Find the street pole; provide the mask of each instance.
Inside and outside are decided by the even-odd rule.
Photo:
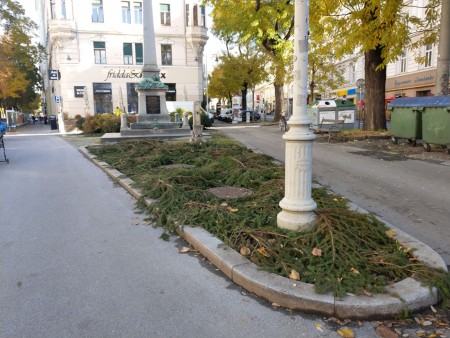
[[[290,129],[284,134],[285,146],[285,196],[279,203],[282,210],[277,216],[277,224],[280,228],[298,231],[310,229],[316,217],[314,211],[318,207],[311,197],[312,183],[312,143],[315,138],[314,133],[309,128],[311,121],[307,114],[307,105],[308,51],[309,17],[309,0],[295,0],[294,58],[294,72],[293,113],[288,122]]]
[[[450,45],[449,38],[450,40],[450,1],[442,1],[440,31],[438,52],[436,84],[436,95],[449,95],[449,89]]]

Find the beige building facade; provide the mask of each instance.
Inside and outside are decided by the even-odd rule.
[[[143,54],[143,11],[145,6],[151,3],[153,7],[153,22],[155,33],[157,62],[161,79],[168,87],[166,99],[171,108],[176,106],[175,102],[186,105],[203,100],[204,81],[203,52],[207,39],[206,14],[200,0],[170,0],[162,1],[140,0],[123,1],[117,0],[37,0],[40,11],[40,29],[41,43],[46,46],[48,57],[47,62],[41,66],[44,80],[44,107],[49,115],[63,112],[67,117],[82,116],[106,113],[111,113],[118,107],[129,113],[138,113],[138,97],[135,87],[142,80]]]

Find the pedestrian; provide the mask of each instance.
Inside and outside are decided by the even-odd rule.
[[[118,107],[116,107],[115,111],[115,115],[119,117],[121,116],[122,112],[122,110]]]

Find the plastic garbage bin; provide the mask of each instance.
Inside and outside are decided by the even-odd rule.
[[[308,107],[307,112],[312,121],[312,129],[320,125],[323,119],[336,120],[344,120],[343,129],[354,129],[356,105],[350,100],[337,99],[335,100],[320,100],[316,101]]]
[[[399,98],[394,100],[389,103],[388,107],[391,111],[391,137],[394,144],[398,144],[398,139],[406,139],[415,146],[417,140],[422,138],[422,112],[426,103],[426,97],[415,97],[413,98]]]
[[[447,151],[450,155],[450,96],[436,96],[434,97],[428,97],[427,104],[422,114],[422,139],[423,145],[426,151],[432,150],[430,144],[447,146]]]
[[[58,129],[57,124],[57,122],[56,115],[50,115],[49,118],[51,130],[55,130]]]

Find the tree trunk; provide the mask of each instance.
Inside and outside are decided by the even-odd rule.
[[[279,85],[274,83],[275,97],[275,107],[274,120],[275,122],[280,120],[283,106],[283,84]]]
[[[386,67],[377,71],[376,69],[378,65],[382,64],[382,47],[378,46],[376,49],[365,52],[365,116],[363,130],[374,130],[387,129],[386,125],[385,102]]]

